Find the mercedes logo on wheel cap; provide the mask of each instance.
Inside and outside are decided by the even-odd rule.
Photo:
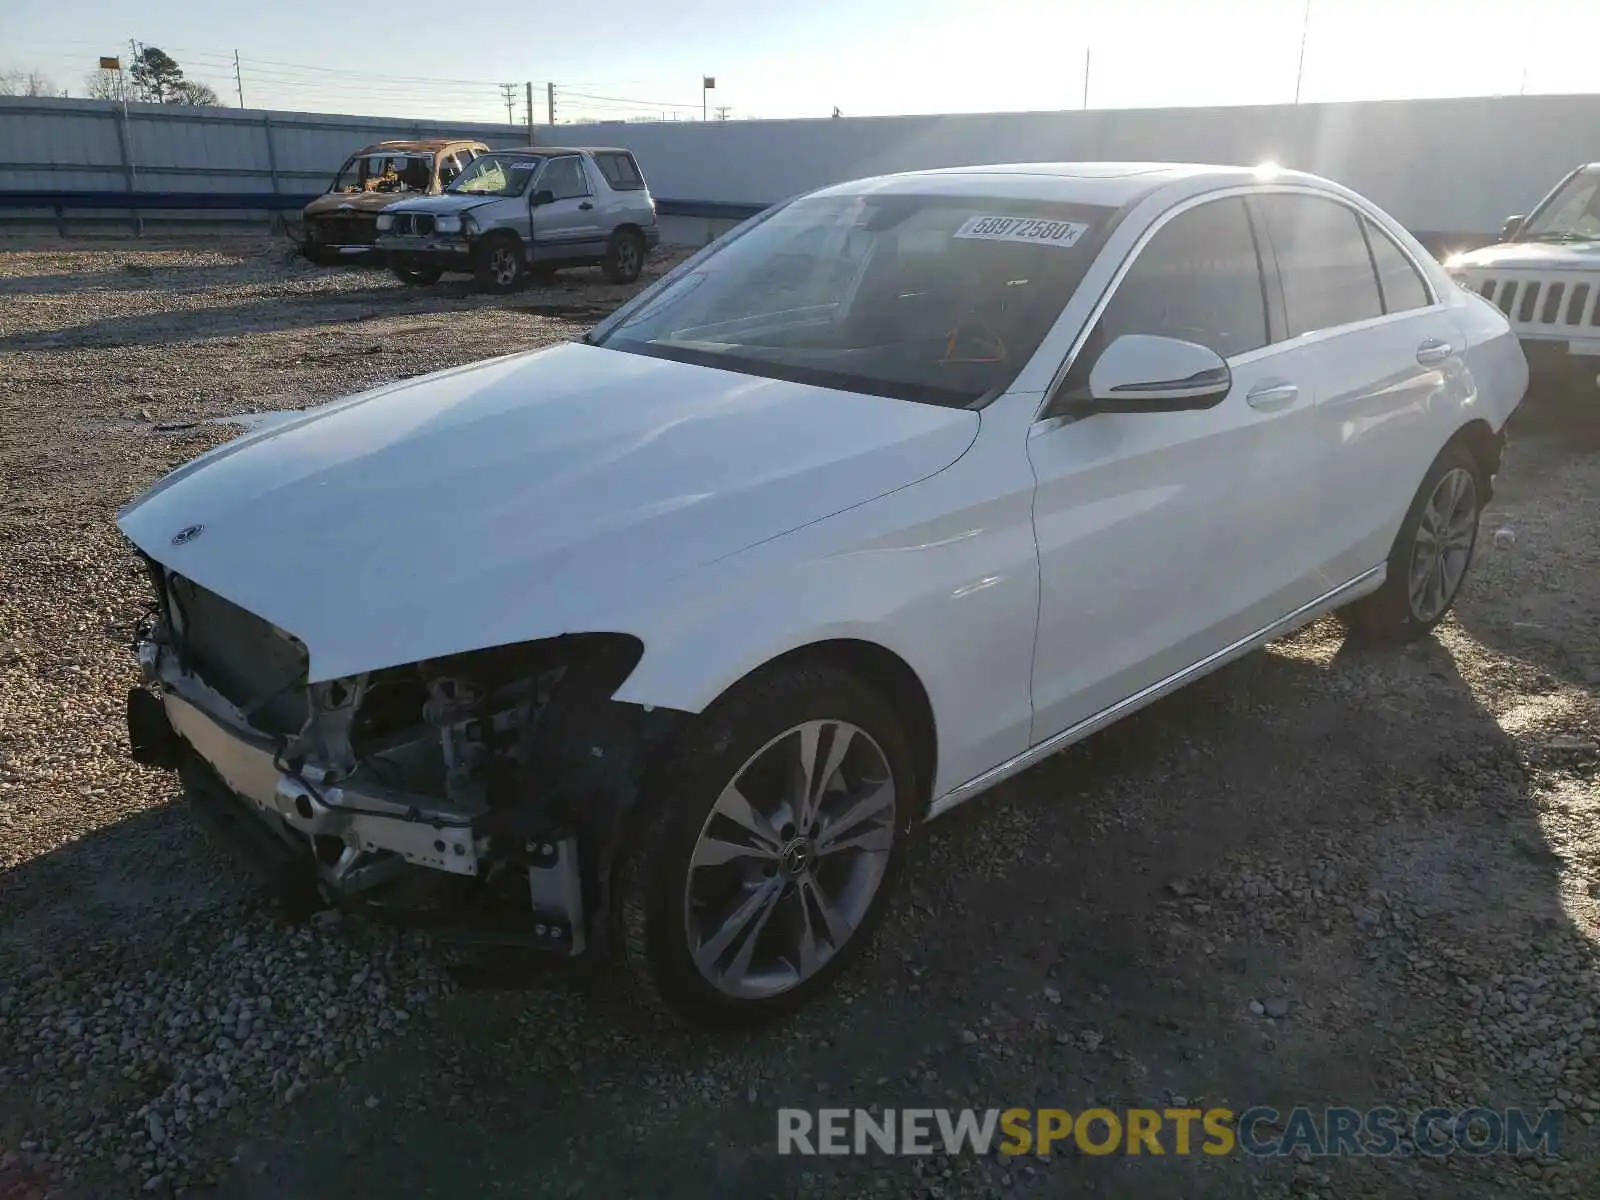
[[[205,528],[203,524],[194,524],[181,530],[171,538],[171,545],[178,546],[186,544],[196,539],[202,533]]]

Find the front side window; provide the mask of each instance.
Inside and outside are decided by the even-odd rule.
[[[1124,276],[1091,337],[1089,352],[1078,361],[1089,361],[1116,337],[1126,334],[1158,335],[1200,344],[1227,358],[1266,346],[1268,333],[1260,263],[1248,212],[1241,197],[1208,202],[1182,212],[1158,229]]]
[[[489,153],[478,158],[451,182],[446,190],[453,194],[489,196],[517,196],[524,191],[543,160],[541,156],[509,153]]]
[[[538,182],[538,190],[548,190],[556,200],[588,196],[590,191],[580,158],[576,156],[565,156],[549,160]]]
[[[653,291],[593,339],[601,346],[754,374],[951,406],[981,405],[1014,380],[1057,319],[1104,240],[1114,210],[1105,207],[982,197],[869,194],[806,198],[788,204]]]
[[[1600,170],[1584,170],[1571,177],[1533,216],[1517,237],[1517,241],[1544,241],[1557,242],[1600,238]]]
[[[1431,293],[1426,283],[1411,260],[1384,231],[1368,220],[1364,225],[1379,282],[1384,313],[1396,313],[1427,307],[1432,303]]]
[[[1269,193],[1257,197],[1276,257],[1284,298],[1289,336],[1296,336],[1382,316],[1383,305],[1372,261],[1360,223],[1362,219],[1354,210],[1332,199],[1300,194]]]

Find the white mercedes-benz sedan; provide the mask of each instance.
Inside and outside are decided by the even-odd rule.
[[[180,770],[194,808],[295,904],[337,904],[453,937],[625,961],[642,994],[692,1022],[734,1024],[782,1012],[822,988],[871,935],[917,826],[1189,681],[1333,610],[1366,639],[1416,638],[1444,617],[1461,588],[1528,367],[1502,313],[1456,285],[1393,218],[1341,186],[1291,171],[1164,165],[1026,164],[900,174],[830,187],[772,208],[683,263],[576,342],[402,381],[262,427],[180,468],[122,511],[118,525],[145,558],[156,594],[137,646],[145,682],[129,694],[130,746],[139,761]]]

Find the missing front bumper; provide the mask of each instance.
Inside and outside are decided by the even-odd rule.
[[[133,689],[128,702],[129,740],[138,761],[179,770],[196,818],[289,909],[302,915],[326,903],[392,925],[424,929],[444,940],[523,947],[576,957],[587,949],[581,865],[577,837],[558,829],[539,829],[521,821],[518,836],[510,839],[493,813],[458,816],[452,823],[374,791],[316,784],[280,769],[271,745],[228,727],[176,692]],[[482,877],[496,872],[523,877],[524,906],[506,906],[504,892],[490,893]],[[395,902],[394,895],[428,895],[427,903]]]

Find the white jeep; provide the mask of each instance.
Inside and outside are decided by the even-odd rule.
[[[1600,163],[1591,163],[1572,170],[1528,215],[1508,217],[1496,244],[1452,256],[1443,265],[1458,284],[1494,302],[1508,318],[1523,347],[1532,376],[1546,382],[1572,383],[1580,379],[1592,388],[1600,371],[1600,172]]]

